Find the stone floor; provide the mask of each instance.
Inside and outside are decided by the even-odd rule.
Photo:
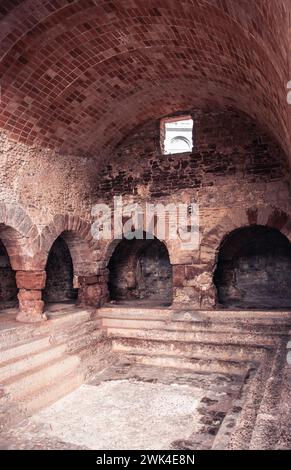
[[[243,381],[242,377],[217,374],[194,374],[190,372],[173,369],[163,369],[123,363],[110,367],[70,394],[4,433],[0,439],[0,449],[95,449],[102,450],[115,449],[119,450],[136,449],[146,450],[157,449],[210,448],[224,417],[240,393]]]

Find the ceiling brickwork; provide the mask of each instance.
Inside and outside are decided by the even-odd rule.
[[[0,127],[13,139],[27,144],[54,148],[63,153],[74,153],[98,157],[109,152],[137,126],[152,119],[198,106],[230,106],[246,112],[276,138],[288,150],[288,108],[286,100],[286,84],[288,80],[288,18],[285,1],[247,0],[115,0],[110,1],[88,0],[1,0],[0,5],[0,68],[1,90]]]

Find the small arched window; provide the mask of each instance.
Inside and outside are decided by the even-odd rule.
[[[191,116],[181,116],[177,117],[171,118],[166,118],[161,121],[161,149],[164,154],[172,154],[183,153],[192,151],[193,143],[193,120]]]

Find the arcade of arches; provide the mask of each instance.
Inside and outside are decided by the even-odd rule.
[[[239,376],[243,384],[262,396],[249,405],[240,402],[238,407],[215,410],[238,424],[230,446],[262,448],[263,436],[268,435],[266,447],[291,447],[284,416],[291,416],[291,409],[286,400],[291,386],[287,378],[286,347],[291,329],[291,107],[286,100],[288,82],[291,78],[290,0],[187,0],[103,1],[89,0],[2,0],[0,6],[0,336],[4,359],[0,361],[0,374],[16,402],[26,384],[9,389],[13,379],[5,368],[12,360],[19,361],[31,350],[23,346],[28,337],[43,342],[41,352],[32,349],[31,370],[41,367],[40,355],[56,342],[47,362],[53,367],[59,359],[70,390],[123,357],[123,363],[205,373],[225,374],[234,384]],[[113,208],[114,196],[122,196],[124,204],[199,204],[199,246],[188,250],[179,239],[157,237],[130,240],[113,236],[108,240],[94,237],[92,208],[99,203]],[[193,122],[191,146],[176,154],[163,152],[162,122],[174,123],[186,116]],[[53,371],[51,382],[42,381],[42,404],[54,402],[47,395],[61,397],[60,380]],[[219,424],[214,434],[209,430],[206,441],[209,449],[231,439]],[[23,399],[28,409],[37,410],[27,399],[35,393],[28,388]],[[270,422],[281,419],[274,434]],[[29,373],[30,361],[26,361],[23,372]],[[51,335],[47,344],[42,337]],[[275,375],[280,384],[271,380]]]

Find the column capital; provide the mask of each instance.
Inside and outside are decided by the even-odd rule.
[[[46,277],[46,272],[44,271],[17,271],[16,274],[16,283],[18,288],[20,289],[35,290],[39,290],[44,288],[45,287]]]

